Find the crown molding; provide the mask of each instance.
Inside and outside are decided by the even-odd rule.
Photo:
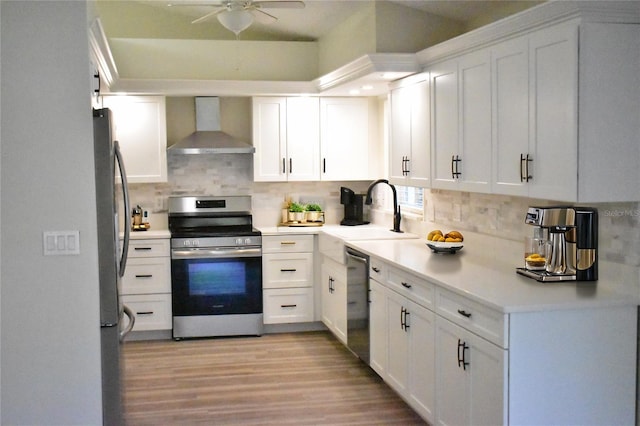
[[[640,23],[640,1],[579,1],[553,0],[523,11],[423,50],[416,54],[418,62],[422,68],[434,63],[469,51],[478,49],[504,39],[559,23],[578,19],[582,22],[633,23]]]
[[[88,35],[89,39],[89,45],[92,55],[96,60],[101,79],[105,82],[108,87],[111,87],[119,78],[117,67],[109,46],[108,40],[102,26],[100,19],[96,18],[90,26]]]
[[[391,73],[398,73],[401,75],[395,75],[394,79],[400,78],[418,72],[420,68],[415,54],[405,53],[378,53],[374,54],[367,54],[325,75],[320,77],[314,81],[320,93],[365,77],[369,77],[373,74],[380,74]]]

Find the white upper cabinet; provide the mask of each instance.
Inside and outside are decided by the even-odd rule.
[[[425,187],[430,187],[430,118],[429,83],[428,73],[423,73],[403,80],[401,84],[391,90],[390,97],[390,181],[395,184],[408,186]]]
[[[492,49],[494,96],[493,110],[494,114],[494,192],[498,193],[577,202],[578,157],[578,28],[574,24],[536,32],[530,35],[503,43]]]
[[[319,125],[320,118],[318,97],[298,97],[296,98],[287,98],[287,152],[289,160],[288,165],[289,180],[303,181],[318,180],[320,173],[320,149],[319,144],[320,140]]]
[[[543,6],[429,48],[417,54],[431,75],[432,155],[432,188],[464,190],[581,203],[640,201],[640,147],[638,143],[640,96],[640,15],[623,5],[610,9],[598,3],[583,4],[562,2],[551,2]]]
[[[373,121],[370,112],[370,100],[366,98],[271,97],[254,97],[253,102],[253,141],[256,151],[254,158],[254,181],[301,181],[368,180],[377,177],[379,169],[376,165],[380,161],[375,150],[380,143],[371,144]]]
[[[637,25],[563,24],[498,44],[492,49],[493,115],[493,193],[572,202],[634,201],[640,199],[638,162],[640,158],[637,136],[639,129],[637,113],[640,107],[640,90],[638,86],[640,69],[640,31]]]
[[[166,147],[167,143],[166,130],[166,115],[165,98],[161,96],[103,96],[102,101],[103,106],[111,109],[113,119],[114,139],[119,142],[123,156],[128,183],[167,182],[167,166]]]
[[[319,98],[307,97],[292,98],[278,97],[266,97],[262,98],[253,98],[253,139],[256,150],[254,157],[254,181],[310,181],[319,180],[320,163],[319,158]]]
[[[529,79],[528,56],[528,41],[526,36],[512,40],[506,41],[491,49],[492,74],[493,152],[493,192],[511,195],[527,195],[526,178],[527,155],[529,151]]]
[[[253,142],[255,148],[254,161],[254,181],[287,181],[286,166],[286,98],[279,97],[271,98],[252,98]]]
[[[490,192],[491,170],[491,95],[490,62],[488,51],[481,50],[436,65],[430,68],[432,91],[432,162],[433,178],[432,187],[443,189],[454,189],[479,192]]]
[[[325,181],[346,180],[368,180],[378,177],[378,169],[374,166],[379,160],[374,149],[378,144],[369,142],[376,138],[372,134],[368,98],[320,98],[320,114],[321,122],[320,126],[321,154],[321,180]]]

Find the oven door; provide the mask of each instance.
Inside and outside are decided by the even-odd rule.
[[[171,253],[172,301],[173,316],[189,316],[262,313],[262,264],[260,247],[222,248],[203,248],[173,249]]]

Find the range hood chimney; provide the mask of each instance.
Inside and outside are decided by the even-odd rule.
[[[221,131],[220,122],[220,103],[218,97],[195,97],[196,124],[196,131],[185,138],[167,148],[168,152],[179,154],[250,154],[255,152],[255,148],[251,145],[241,141]]]

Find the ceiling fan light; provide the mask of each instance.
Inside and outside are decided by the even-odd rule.
[[[218,19],[221,24],[226,28],[234,33],[238,36],[238,34],[249,27],[253,22],[253,15],[249,12],[245,10],[229,10],[218,15]]]

